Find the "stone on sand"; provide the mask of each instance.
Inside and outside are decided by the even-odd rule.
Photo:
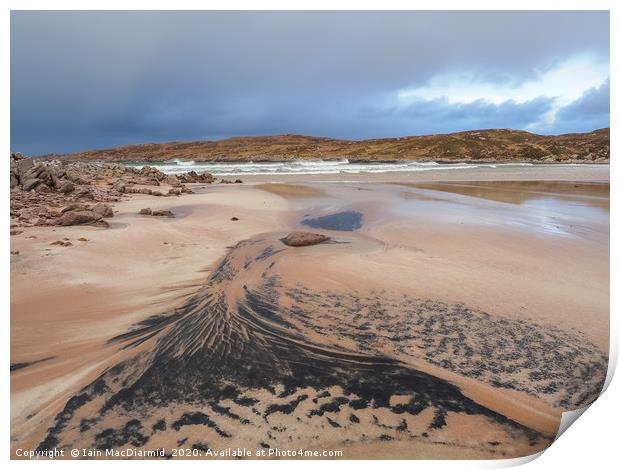
[[[290,233],[280,241],[289,246],[297,247],[313,245],[323,243],[331,238],[327,236],[322,234],[302,231],[296,231]]]
[[[102,214],[89,210],[78,210],[76,211],[70,211],[66,212],[57,220],[56,224],[61,226],[84,225],[89,224],[93,224],[101,220],[103,216]]]

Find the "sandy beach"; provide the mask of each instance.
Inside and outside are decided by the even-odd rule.
[[[48,447],[165,449],[168,458],[176,448],[221,450],[225,448],[342,450],[341,458],[505,458],[533,454],[552,443],[563,411],[578,408],[595,399],[605,379],[609,338],[609,165],[573,166],[360,175],[244,176],[242,184],[189,184],[194,193],[171,198],[134,193],[114,204],[108,228],[89,226],[27,226],[11,240],[11,288],[11,451]],[[289,247],[280,240],[296,229],[330,236],[329,242],[307,247]],[[142,208],[170,210],[175,217],[155,217],[138,214]],[[71,241],[71,246],[51,245],[56,240]]]

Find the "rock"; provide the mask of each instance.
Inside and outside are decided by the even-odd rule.
[[[78,237],[78,241],[86,242],[90,240],[89,239],[84,237],[80,237],[79,239]]]
[[[151,215],[154,216],[170,217],[174,217],[174,214],[169,210],[154,210],[156,211],[152,211]]]
[[[126,183],[123,179],[118,179],[112,186],[115,190],[121,193],[125,193],[127,184]]]
[[[172,188],[168,191],[167,195],[170,196],[174,196],[172,195],[179,196],[181,195],[181,189],[177,188]]]
[[[237,221],[240,219],[236,217],[232,217],[231,220],[232,221]]]
[[[91,188],[86,187],[81,189],[76,193],[76,197],[90,200],[94,200],[94,194]]]
[[[23,233],[23,231],[17,230],[11,230],[10,233],[11,236],[17,235]]]
[[[156,168],[148,166],[141,167],[140,174],[143,176],[149,177],[154,179],[158,181],[162,181],[168,176]]]
[[[205,172],[199,174],[194,171],[189,171],[191,172],[183,173],[176,176],[178,180],[183,183],[212,183],[216,180],[211,173]]]
[[[93,224],[101,220],[103,216],[100,214],[90,210],[83,210],[81,211],[70,211],[66,212],[56,221],[56,225],[65,226]]]
[[[20,253],[20,251],[18,250],[14,250],[16,251],[11,251],[11,255],[19,255]]]
[[[35,188],[40,182],[41,181],[37,178],[30,178],[25,181],[22,185],[22,189],[25,191],[29,191]]]
[[[44,183],[40,183],[35,187],[35,191],[41,193],[47,193],[51,192],[51,188],[46,184]]]
[[[91,209],[89,204],[81,203],[73,203],[61,209],[61,213],[64,213],[69,211],[73,211],[77,210],[78,211],[87,210]]]
[[[152,210],[149,208],[144,208],[139,211],[140,216],[141,215],[152,215]]]
[[[331,238],[327,236],[322,234],[300,231],[296,231],[290,233],[285,237],[280,240],[287,245],[296,247],[313,245],[323,243]]]
[[[149,188],[126,188],[125,192],[127,193],[146,194],[151,194],[154,192]]]
[[[234,182],[234,183],[239,184],[239,183],[243,183],[244,182],[240,179],[236,179]]]
[[[106,204],[102,203],[98,203],[92,207],[92,211],[106,218],[113,217],[114,213],[112,207]]]
[[[179,179],[176,175],[171,175],[167,177],[166,177],[163,182],[173,187],[174,188],[178,187],[181,185],[181,181]]]
[[[65,180],[59,183],[58,192],[65,194],[67,194],[73,191],[74,191],[75,187],[73,183],[69,181]]]
[[[106,221],[102,219],[100,219],[92,224],[92,226],[103,228],[109,228],[110,226],[110,224]]]
[[[155,190],[150,193],[150,194],[154,196],[162,196],[165,195],[161,192],[157,190]]]

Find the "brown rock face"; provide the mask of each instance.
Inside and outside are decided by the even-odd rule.
[[[327,236],[322,234],[300,231],[296,231],[288,234],[285,238],[280,240],[286,245],[296,247],[313,245],[323,243],[331,238]]]

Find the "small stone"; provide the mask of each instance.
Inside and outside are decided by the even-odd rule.
[[[240,219],[236,217],[232,217],[231,220],[232,221],[237,221]]]

